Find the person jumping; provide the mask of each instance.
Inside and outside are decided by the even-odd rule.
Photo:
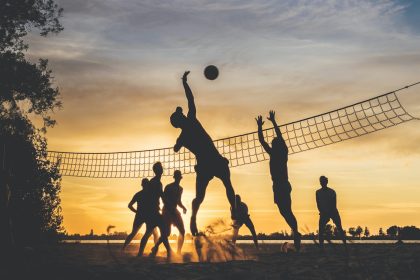
[[[292,188],[288,178],[288,170],[287,166],[288,156],[288,148],[277,124],[275,118],[275,111],[270,111],[267,119],[271,121],[274,127],[277,136],[272,140],[271,147],[269,145],[265,140],[263,135],[262,128],[264,121],[262,120],[262,116],[258,116],[256,120],[258,127],[258,137],[261,144],[264,149],[270,156],[269,167],[270,165],[270,171],[273,183],[274,201],[277,205],[281,214],[291,228],[294,236],[294,243],[296,250],[300,250],[301,239],[301,235],[298,231],[297,221],[291,209],[291,192]]]
[[[192,213],[190,227],[192,235],[196,236],[198,232],[196,221],[196,217],[200,206],[204,199],[207,186],[211,180],[215,177],[219,178],[223,183],[225,187],[227,197],[232,208],[235,209],[235,193],[230,178],[229,161],[220,154],[209,135],[198,120],[196,116],[196,108],[192,92],[187,82],[187,77],[190,72],[186,71],[182,78],[189,109],[186,117],[181,107],[177,107],[175,112],[170,116],[170,121],[174,128],[180,128],[182,131],[175,144],[174,151],[178,152],[183,146],[195,155],[197,162],[195,168],[196,174],[196,196],[192,203]]]

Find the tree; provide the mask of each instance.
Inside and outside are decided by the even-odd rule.
[[[360,240],[361,236],[361,235],[363,231],[363,228],[360,226],[359,225],[356,229],[356,234]]]
[[[382,228],[379,228],[379,234],[378,232],[379,236],[384,236],[385,235]]]
[[[363,233],[365,238],[368,238],[370,236],[370,232],[368,228],[366,227],[365,226],[364,232],[365,233]]]
[[[11,219],[13,226],[13,235],[16,242],[20,244],[33,244],[57,235],[61,228],[62,220],[59,195],[61,187],[61,179],[57,167],[47,161],[47,142],[45,136],[47,129],[54,126],[55,122],[51,116],[55,108],[61,107],[58,88],[53,87],[51,70],[48,69],[48,60],[40,59],[38,63],[32,63],[25,58],[25,52],[29,46],[23,42],[24,38],[30,30],[38,29],[41,36],[46,36],[50,33],[59,33],[63,28],[59,21],[62,11],[53,0],[27,0],[23,1],[7,0],[0,0],[0,151],[0,155],[3,163],[2,170],[8,177],[8,185],[11,193],[10,200],[2,201],[2,207],[8,204],[7,211],[7,219]],[[3,191],[6,187],[5,180],[0,180],[0,187]],[[2,218],[1,230],[6,229],[4,225],[6,220]],[[38,126],[34,125],[39,118],[42,124]]]
[[[390,227],[389,227],[386,231],[388,235],[392,238],[396,238],[396,237],[398,233],[399,228],[395,225]]]
[[[333,226],[331,224],[327,224],[325,225],[324,234],[325,240],[329,241],[332,240],[333,234]]]
[[[356,232],[356,228],[352,227],[350,227],[348,231],[350,235],[354,238],[357,234]]]

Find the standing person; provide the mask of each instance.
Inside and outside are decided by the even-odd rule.
[[[198,120],[196,116],[196,108],[192,92],[187,82],[187,77],[190,71],[186,71],[182,78],[184,88],[188,104],[189,110],[187,116],[184,115],[181,107],[177,107],[175,112],[170,116],[170,121],[174,128],[180,128],[182,131],[175,144],[174,151],[178,152],[183,146],[195,155],[197,162],[195,168],[196,174],[196,196],[192,203],[192,213],[190,227],[192,235],[196,236],[198,232],[196,221],[196,217],[200,206],[204,199],[207,186],[211,180],[215,177],[219,178],[223,183],[226,190],[226,195],[233,210],[235,207],[235,193],[230,178],[229,161],[220,154],[209,135]]]
[[[128,203],[128,208],[135,213],[135,216],[131,233],[127,237],[124,244],[122,249],[124,250],[132,240],[140,229],[143,224],[146,220],[146,215],[145,210],[147,202],[146,199],[146,194],[149,183],[149,180],[146,178],[144,178],[141,183],[142,189],[133,196],[132,200]],[[156,228],[153,231],[155,245],[159,238]],[[136,204],[136,208],[133,207],[134,204]]]
[[[171,231],[171,225],[173,225],[177,228],[179,232],[177,248],[177,254],[181,254],[182,247],[184,242],[185,230],[183,221],[180,213],[177,208],[178,206],[182,209],[184,214],[186,214],[187,210],[185,206],[183,205],[181,200],[183,189],[180,184],[182,177],[181,171],[175,170],[173,177],[175,181],[173,183],[166,185],[163,196],[164,205],[163,209],[162,214],[166,229],[165,230],[168,236],[170,235]],[[160,245],[156,244],[155,247]]]
[[[292,188],[288,178],[288,170],[287,166],[288,156],[288,148],[277,124],[275,118],[275,111],[270,111],[267,119],[271,121],[275,129],[276,135],[272,141],[272,146],[270,147],[264,138],[262,128],[264,121],[262,120],[262,116],[258,116],[256,120],[258,127],[258,134],[259,140],[263,148],[270,155],[269,167],[270,165],[270,171],[273,183],[274,201],[277,205],[281,214],[291,228],[294,236],[294,243],[296,250],[300,250],[301,236],[298,230],[297,221],[291,209],[291,192]]]
[[[234,221],[233,226],[233,234],[232,241],[235,245],[239,230],[243,224],[245,224],[251,232],[255,246],[258,250],[258,242],[257,237],[254,226],[249,214],[248,213],[248,209],[247,205],[243,202],[241,200],[240,194],[235,196],[236,200],[236,209],[233,217]]]
[[[153,166],[153,171],[155,175],[149,182],[148,187],[145,193],[145,215],[146,231],[144,235],[141,240],[138,256],[142,256],[143,255],[145,247],[150,236],[155,228],[158,227],[160,231],[160,238],[156,244],[164,243],[167,253],[168,258],[170,257],[172,252],[168,240],[162,216],[160,213],[160,199],[163,195],[161,179],[163,172],[163,168],[161,162],[156,162]]]
[[[317,207],[320,213],[319,224],[319,243],[322,250],[323,248],[325,227],[331,218],[340,234],[343,242],[346,246],[346,236],[341,223],[341,219],[338,211],[337,206],[336,192],[332,189],[328,187],[328,178],[322,175],[319,180],[322,187],[316,191],[316,197]]]

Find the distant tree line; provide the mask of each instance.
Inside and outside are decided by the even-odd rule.
[[[372,234],[368,227],[360,227],[362,226],[351,227],[346,231],[348,239],[361,240],[395,240],[399,239],[406,240],[420,240],[420,228],[413,226],[409,226],[399,227],[395,225],[388,228],[384,231],[381,227],[377,234]],[[108,235],[106,234],[95,235],[92,229],[89,234],[75,234],[69,235],[65,233],[61,235],[61,240],[121,240],[127,238],[127,232],[114,232]],[[258,235],[258,240],[288,240],[292,238],[288,232],[283,231],[268,234],[260,233]],[[326,240],[338,240],[340,239],[338,231],[334,226],[328,224],[326,225],[325,236]],[[302,238],[306,240],[313,240],[318,238],[318,232],[311,232],[309,233],[302,234]],[[237,239],[242,240],[252,240],[252,235],[242,235]],[[140,232],[134,239],[139,239],[143,236]],[[172,234],[169,239],[175,239],[177,238],[176,234]],[[186,239],[191,239],[191,235],[187,234]]]

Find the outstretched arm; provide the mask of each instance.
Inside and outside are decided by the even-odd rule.
[[[186,71],[183,76],[182,79],[185,92],[188,101],[189,113],[188,111],[188,116],[196,117],[196,108],[194,100],[194,97],[190,88],[187,82],[187,77],[190,72],[188,71]]]
[[[137,195],[133,196],[132,200],[129,202],[128,207],[129,209],[135,213],[137,213],[137,211],[133,206],[136,201],[136,196]]]
[[[286,150],[286,152],[288,148],[284,139],[277,123],[275,119],[275,111],[273,110],[272,109],[269,113],[269,117],[267,119],[271,121],[274,127],[277,137],[281,142]]]
[[[262,120],[262,116],[258,116],[256,119],[256,120],[258,127],[258,137],[261,144],[265,151],[270,154],[271,150],[271,149],[267,142],[265,141],[262,130],[262,125],[263,127],[264,121]]]
[[[278,138],[283,138],[282,135],[282,134],[279,128],[275,119],[275,111],[273,110],[272,109],[269,113],[269,117],[267,119],[271,121],[274,127],[276,134]]]

